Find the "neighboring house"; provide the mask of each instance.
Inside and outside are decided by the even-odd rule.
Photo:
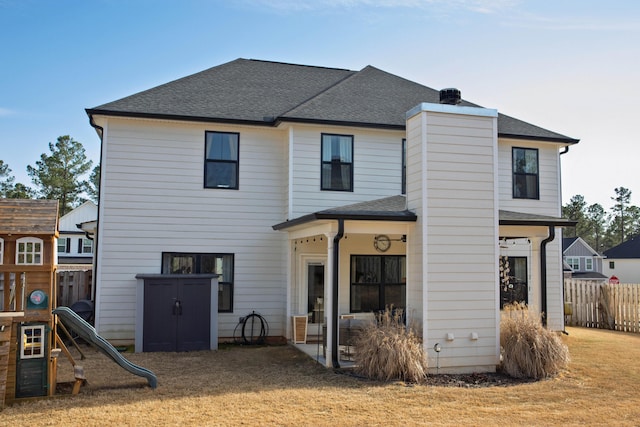
[[[59,270],[71,269],[79,265],[83,268],[91,267],[93,259],[93,238],[79,227],[80,224],[97,219],[97,206],[91,201],[87,201],[60,218],[59,223],[60,236],[58,239],[57,249]]]
[[[0,410],[5,400],[11,402],[17,399],[54,395],[56,387],[55,353],[51,351],[56,329],[52,313],[55,303],[56,291],[55,287],[56,261],[55,251],[58,234],[58,200],[49,200],[0,199]]]
[[[93,266],[94,256],[94,240],[91,234],[82,229],[82,225],[97,220],[97,206],[91,201],[87,201],[60,218],[59,223],[60,235],[57,246],[58,268],[58,298],[57,305],[62,306],[75,307],[76,302],[92,299]]]
[[[156,333],[157,326],[144,321],[145,313],[168,304],[166,330],[175,331],[190,313],[186,299],[190,298],[183,282],[159,296],[135,277],[141,274],[219,273],[217,333],[221,340],[233,336],[239,319],[255,311],[267,319],[269,336],[291,338],[293,315],[303,315],[313,325],[326,324],[326,366],[338,366],[338,316],[375,311],[391,306],[405,309],[407,321],[420,330],[431,365],[436,367],[434,345],[440,343],[439,366],[444,371],[493,371],[499,361],[499,257],[508,257],[525,292],[521,297],[555,330],[563,330],[561,227],[573,224],[561,218],[560,157],[576,140],[459,99],[456,89],[440,92],[369,66],[359,71],[239,59],[86,111],[102,142],[96,273],[96,329],[112,342],[131,343],[144,350],[143,337]],[[194,326],[177,333],[177,340],[198,328]]]
[[[563,258],[569,273],[568,277],[576,279],[587,280],[605,280],[609,278],[603,274],[603,261],[604,257],[594,250],[580,237],[574,237],[570,238],[563,238]]]
[[[620,283],[640,283],[640,236],[636,236],[610,249],[603,252],[606,257],[604,268],[604,273],[607,277],[616,276]]]

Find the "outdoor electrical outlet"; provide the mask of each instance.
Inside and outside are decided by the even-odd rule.
[[[447,333],[447,338],[446,336],[447,341],[452,341],[456,338],[455,337],[453,333]]]
[[[240,317],[239,319],[239,323],[243,323],[245,319],[245,317]]]
[[[478,334],[476,332],[472,332],[470,338],[472,340],[478,340]]]

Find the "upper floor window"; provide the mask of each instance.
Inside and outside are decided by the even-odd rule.
[[[87,238],[83,238],[82,240],[81,238],[82,246],[80,253],[92,253],[93,248],[93,244],[92,240]]]
[[[57,243],[57,249],[58,253],[69,253],[70,251],[70,240],[69,238],[61,237],[63,238],[58,238]]]
[[[615,263],[614,261],[610,261],[609,264],[609,268],[611,269],[615,269]]]
[[[566,260],[567,263],[571,269],[575,271],[579,271],[580,269],[580,258],[578,257],[567,257]]]
[[[406,178],[407,180],[406,171],[407,158],[406,149],[406,139],[402,139],[402,171],[402,175],[401,194],[406,194]]]
[[[231,133],[207,131],[205,134],[205,157],[204,184],[205,188],[212,188],[235,189],[239,189],[239,133]]]
[[[349,191],[353,191],[353,136],[347,135],[322,134],[322,161],[321,184],[321,190]]]
[[[42,261],[43,243],[41,239],[29,237],[17,239],[16,264],[25,264],[42,265]]]
[[[218,283],[218,312],[233,312],[233,288],[234,266],[234,254],[194,253],[163,253],[162,258],[162,270],[163,274],[197,274],[210,273],[219,274]]]
[[[522,148],[512,147],[512,154],[513,176],[513,198],[535,199],[539,199],[538,153],[538,149]]]
[[[588,271],[593,271],[593,259],[591,258],[585,258],[585,270]]]

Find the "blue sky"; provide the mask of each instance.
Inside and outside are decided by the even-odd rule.
[[[175,0],[0,0],[0,155],[18,181],[32,186],[26,172],[59,136],[68,135],[81,142],[95,165],[99,159],[99,140],[88,121],[84,110],[241,57],[358,70],[370,65],[436,89],[456,86],[468,100],[582,141],[562,157],[564,203],[574,194],[583,194],[588,203],[599,203],[608,208],[616,187],[625,186],[633,192],[632,203],[640,205],[640,140],[637,129],[640,95],[640,1],[547,0]]]

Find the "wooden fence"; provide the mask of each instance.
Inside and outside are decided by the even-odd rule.
[[[86,300],[91,298],[92,270],[86,271],[58,271],[58,298],[57,305],[70,307],[79,300]]]
[[[567,325],[607,329],[629,332],[640,333],[640,284],[611,284],[599,281],[591,281],[571,279],[565,279],[564,287],[565,295],[565,317]]]

